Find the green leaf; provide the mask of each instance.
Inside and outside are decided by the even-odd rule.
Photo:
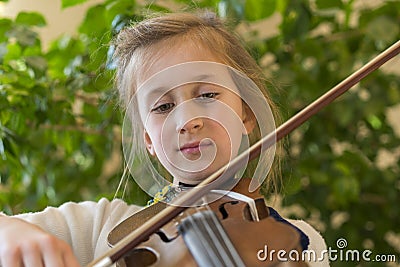
[[[289,177],[285,182],[285,193],[288,194],[292,194],[296,193],[301,190],[302,186],[301,181],[301,179],[297,177]]]
[[[35,12],[19,12],[15,20],[17,24],[31,26],[35,26],[42,27],[46,25],[46,21],[44,17],[39,13]]]
[[[0,19],[0,42],[8,40],[7,39],[6,32],[10,30],[12,26],[12,21],[9,19]]]
[[[21,50],[22,52],[20,45],[16,43],[12,44],[8,44],[6,50],[7,48],[7,52],[4,56],[4,60],[7,61],[14,59],[17,59],[21,57]]]
[[[297,38],[302,38],[308,32],[310,28],[311,18],[311,14],[310,7],[305,4],[304,1],[299,1],[291,0],[286,9],[284,15],[283,21],[281,25],[282,29],[282,34],[284,35],[285,41],[288,41]]]
[[[31,57],[27,57],[26,60],[27,64],[31,66],[31,67],[40,71],[45,71],[45,70],[47,67],[47,62],[43,57],[39,56],[29,56]]]
[[[31,56],[42,55],[42,50],[40,46],[40,43],[39,45],[31,46],[26,47],[23,52],[23,56],[26,57]]]
[[[38,34],[35,32],[26,27],[27,26],[18,25],[18,26],[9,31],[7,35],[10,37],[15,37],[20,44],[24,46],[31,46],[35,44],[38,40]]]
[[[288,0],[280,0],[282,1],[277,1],[276,6],[276,11],[283,14],[287,7],[288,2],[286,1]]]
[[[6,157],[4,145],[2,138],[0,138],[0,155],[3,160],[6,160]]]
[[[262,19],[266,18],[270,16],[276,11],[277,7],[277,0],[246,0],[245,9],[246,20],[247,19],[253,21]]]
[[[400,27],[398,23],[392,19],[386,16],[380,16],[376,18],[369,22],[366,28],[366,35],[373,40],[378,43],[382,42],[385,46],[392,43],[393,42],[397,39],[400,31]]]
[[[77,5],[88,1],[86,0],[62,0],[62,7],[63,9],[69,7]]]
[[[122,0],[116,1],[112,0],[106,2],[106,8],[107,12],[109,12],[114,16],[118,14],[123,14],[127,12],[133,7],[135,6],[135,1],[131,0]]]
[[[357,200],[359,196],[360,190],[360,186],[356,178],[355,178],[351,176],[346,176],[348,177],[337,177],[335,181],[333,181],[333,192],[337,202],[343,206],[347,206],[352,202]]]
[[[316,5],[318,9],[323,9],[338,8],[342,8],[343,5],[341,0],[316,0]]]
[[[101,5],[96,5],[98,6],[91,7],[88,11],[85,18],[83,23],[81,24],[79,28],[79,32],[84,33],[90,36],[96,35],[98,36],[105,32],[103,31],[110,25],[107,25],[105,17],[105,7]]]
[[[382,126],[382,122],[377,116],[373,115],[372,115],[367,118],[368,123],[372,126],[370,127],[374,128],[376,130],[380,129]]]
[[[244,16],[244,10],[245,8],[244,1],[238,0],[220,0],[218,4],[218,13],[220,17],[235,19],[236,22],[240,21]]]

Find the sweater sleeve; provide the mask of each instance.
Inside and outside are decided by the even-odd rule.
[[[138,206],[128,205],[121,200],[116,200],[110,201],[104,198],[97,202],[87,201],[78,203],[68,202],[57,208],[53,207],[49,207],[40,212],[16,215],[15,217],[22,219],[39,226],[46,231],[65,241],[70,244],[77,258],[82,266],[86,265],[94,259],[100,256],[107,251],[108,247],[107,242],[108,233],[120,222],[140,209]]]
[[[307,253],[304,254],[306,261],[310,267],[324,267],[329,266],[329,260],[327,252],[327,247],[325,242],[323,238],[320,233],[316,231],[313,227],[306,222],[301,220],[288,220],[289,222],[297,227],[306,234],[309,238],[310,243],[307,249]]]

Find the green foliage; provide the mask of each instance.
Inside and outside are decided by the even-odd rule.
[[[69,200],[97,199],[102,196],[111,197],[121,176],[122,162],[114,159],[120,157],[120,134],[121,114],[116,107],[115,94],[112,89],[112,64],[108,59],[113,50],[108,45],[113,35],[132,20],[141,20],[144,14],[154,11],[170,11],[169,7],[157,0],[143,6],[131,0],[108,0],[89,9],[76,38],[63,36],[53,42],[48,51],[43,51],[35,28],[47,24],[41,14],[21,12],[15,20],[0,18],[0,208],[9,213],[43,209],[46,205],[56,205]],[[287,138],[285,159],[283,169],[284,206],[301,205],[303,219],[309,219],[322,231],[328,245],[335,249],[337,238],[346,238],[350,249],[371,249],[375,253],[400,255],[398,249],[388,236],[400,232],[400,214],[399,153],[400,139],[388,122],[387,108],[400,104],[400,76],[378,70],[307,122]],[[327,1],[289,0],[277,1],[207,0],[201,1],[171,0],[162,2],[172,3],[183,9],[207,7],[237,23],[251,52],[280,89],[271,91],[286,120],[346,77],[381,51],[400,38],[400,1],[386,1],[376,7],[365,7],[355,11],[354,1],[331,0]],[[263,21],[267,22],[273,14],[280,16],[279,31],[268,37],[253,29]],[[147,198],[132,182],[131,202],[143,204]],[[393,164],[379,165],[381,153],[390,153]],[[62,0],[63,8],[86,2],[81,0]],[[334,262],[332,266],[354,266],[354,262]],[[343,214],[345,219],[337,223],[337,214]],[[362,266],[375,266],[373,261]]]
[[[10,213],[42,209],[48,205],[58,205],[68,200],[78,201],[113,195],[121,173],[122,162],[118,159],[121,141],[119,128],[121,115],[117,108],[112,87],[112,73],[105,68],[108,46],[111,36],[109,32],[112,20],[105,20],[105,6],[100,5],[90,9],[86,19],[79,30],[81,35],[77,38],[63,36],[53,42],[47,52],[43,50],[34,26],[42,26],[47,24],[41,14],[21,12],[14,21],[7,19],[1,19],[1,30],[4,34],[0,46],[0,119],[0,181],[0,208]],[[135,200],[143,204],[147,198],[143,193]],[[113,170],[109,175],[106,168]]]
[[[40,14],[36,12],[29,12],[31,13],[23,12],[19,12],[15,20],[16,24],[18,24],[30,26],[37,26],[42,27],[46,25],[46,22],[43,16]]]
[[[62,8],[65,8],[77,5],[88,1],[86,0],[64,0],[60,1],[62,2]]]

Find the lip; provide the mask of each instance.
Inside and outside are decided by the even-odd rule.
[[[200,152],[200,147],[205,147],[210,145],[212,143],[208,141],[199,142],[201,141],[195,141],[197,142],[193,142],[187,143],[180,147],[179,150],[184,153],[191,154],[195,154]]]

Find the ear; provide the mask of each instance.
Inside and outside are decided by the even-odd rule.
[[[245,135],[247,135],[251,133],[256,125],[256,119],[254,114],[248,106],[244,102],[243,104],[242,119],[243,125],[244,123],[245,132],[242,133]]]
[[[144,140],[144,142],[149,153],[153,156],[155,156],[155,153],[153,145],[150,137],[146,130],[144,130],[144,136],[143,134]]]

